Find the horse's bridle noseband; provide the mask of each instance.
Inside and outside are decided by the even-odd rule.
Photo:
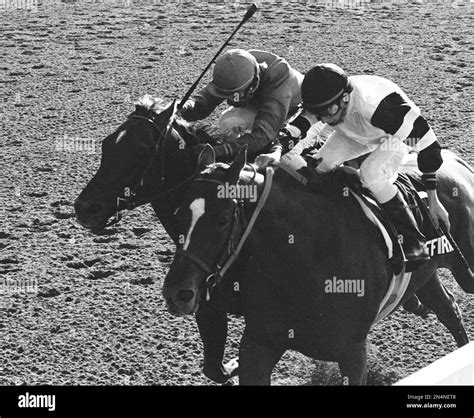
[[[206,300],[210,300],[210,293],[215,286],[220,282],[224,273],[227,268],[223,271],[224,266],[232,259],[236,258],[238,254],[234,239],[240,224],[245,231],[245,219],[242,215],[244,204],[244,200],[232,200],[234,205],[231,223],[229,226],[225,242],[226,244],[223,248],[220,254],[216,259],[215,263],[211,266],[199,256],[181,248],[176,248],[176,254],[186,258],[201,268],[207,275],[205,282],[201,287],[206,288]],[[192,182],[200,182],[215,183],[225,186],[225,183],[214,179],[196,178]]]
[[[152,202],[156,198],[176,190],[188,183],[194,177],[196,173],[194,173],[183,181],[167,189],[164,189],[165,178],[164,169],[165,157],[164,148],[165,142],[172,129],[175,120],[176,110],[175,110],[170,118],[165,131],[161,129],[153,118],[135,114],[128,115],[128,119],[141,119],[146,121],[151,124],[158,134],[158,139],[156,143],[154,151],[148,163],[145,167],[137,182],[133,186],[129,188],[130,192],[122,198],[117,196],[116,211],[116,215],[111,221],[106,224],[106,227],[112,226],[120,221],[122,217],[119,209],[125,201],[125,209],[130,210],[143,204]],[[142,186],[146,175],[151,168],[160,150],[161,147],[161,163],[160,184],[158,187],[158,191],[147,198],[137,199],[136,194],[137,190]]]
[[[248,223],[245,226],[245,220],[242,215],[245,205],[243,199],[233,200],[234,204],[232,223],[229,227],[227,235],[226,244],[212,267],[204,260],[195,254],[181,248],[176,249],[176,253],[197,265],[208,275],[205,281],[202,285],[206,290],[206,300],[209,301],[211,292],[216,285],[221,281],[224,275],[233,263],[239,254],[246,240],[250,233],[261,210],[265,204],[271,189],[273,176],[274,172],[272,167],[267,167],[266,172],[266,176],[264,188],[256,206]],[[195,178],[193,182],[201,182],[216,183],[220,185],[226,184],[218,180],[205,178]],[[244,231],[236,247],[234,240],[237,229],[240,223]]]

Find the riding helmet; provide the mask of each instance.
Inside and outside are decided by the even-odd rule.
[[[309,70],[305,76],[302,84],[301,91],[304,108],[308,108],[323,107],[332,103],[340,97],[348,87],[349,83],[346,73],[337,65],[329,63],[325,63],[317,65]]]
[[[211,93],[219,97],[228,98],[234,93],[243,90],[252,84],[258,72],[258,63],[255,57],[247,51],[240,49],[233,49],[228,51],[218,58],[213,70],[213,79],[209,86]]]

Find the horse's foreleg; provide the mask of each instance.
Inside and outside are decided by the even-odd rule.
[[[474,294],[474,279],[473,272],[474,268],[470,269],[458,254],[454,253],[450,255],[450,259],[448,263],[448,267],[453,275],[457,282],[465,292],[470,294]],[[467,260],[470,265],[474,265],[473,256],[470,254],[474,253],[474,248],[470,247],[462,242],[458,244],[460,248]],[[468,250],[464,250],[467,246]]]
[[[473,270],[468,270],[464,262],[458,258],[452,261],[450,270],[458,283],[465,292],[470,294],[474,294],[474,281]]]
[[[365,385],[367,377],[367,364],[366,341],[359,343],[349,344],[345,347],[344,351],[338,361],[339,366],[342,378],[342,385]]]
[[[446,326],[456,340],[458,347],[460,347],[470,342],[463,324],[461,312],[452,294],[444,286],[440,281],[436,272],[435,272],[432,278],[426,282],[426,284],[416,292],[423,304],[430,308],[437,316],[441,323]]]
[[[426,307],[421,303],[416,295],[412,295],[403,305],[404,310],[425,319],[427,318],[429,313],[431,313],[431,310]]]
[[[465,258],[464,262],[457,252],[450,253],[443,256],[443,261],[442,265],[449,268],[457,282],[466,293],[474,294],[474,238],[473,240],[474,228],[473,216],[474,210],[474,201],[472,194],[463,192],[464,189],[472,189],[472,180],[468,180],[466,176],[466,187],[463,188],[462,185],[448,178],[448,185],[440,190],[440,198],[446,205],[449,213],[451,224],[451,234]],[[464,175],[472,177],[472,173]],[[462,174],[458,173],[459,177]]]
[[[253,337],[246,326],[240,345],[239,360],[239,385],[270,385],[271,381],[271,374],[274,367],[284,353],[284,349],[279,349],[268,343],[262,342]]]
[[[203,344],[204,350],[204,363],[203,372],[205,376],[217,383],[225,383],[231,377],[236,374],[238,363],[234,361],[232,364],[224,365],[223,360],[227,335],[227,313],[213,309],[211,305],[207,303],[202,303],[196,313],[196,320]]]

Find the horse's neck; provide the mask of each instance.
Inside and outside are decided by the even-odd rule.
[[[178,232],[174,218],[174,213],[177,208],[174,208],[175,204],[168,199],[164,201],[159,198],[151,202],[153,208],[159,220],[166,232],[173,241],[177,243],[179,236]]]
[[[324,241],[331,233],[340,233],[340,224],[347,212],[343,202],[332,199],[322,194],[315,194],[309,191],[305,187],[281,170],[279,170],[275,175],[270,193],[260,214],[253,233],[258,242],[268,241],[269,245],[275,238],[272,233],[266,233],[270,231],[288,231],[288,235],[312,234],[312,239]],[[247,216],[248,221],[257,204],[248,207]],[[258,200],[260,200],[264,186],[263,182],[258,188]]]
[[[171,174],[170,188],[180,184],[193,175],[195,168],[195,163],[192,157],[193,150],[190,148],[201,140],[183,125],[176,124],[174,128],[177,141],[179,141],[179,146],[174,151],[176,154],[175,158],[167,160],[184,169]],[[178,236],[174,216],[176,209],[181,205],[184,193],[185,185],[168,194],[166,198],[160,197],[151,202],[153,208],[158,218],[168,234],[173,241],[177,242]],[[177,155],[182,155],[182,159],[176,158]],[[183,153],[179,147],[184,147]],[[165,162],[165,171],[166,169],[166,160]]]

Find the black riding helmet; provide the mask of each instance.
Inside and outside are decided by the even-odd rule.
[[[303,104],[304,109],[325,108],[341,97],[344,92],[352,90],[346,73],[338,66],[334,64],[327,63],[317,65],[309,70],[306,74],[302,83],[301,91]]]

